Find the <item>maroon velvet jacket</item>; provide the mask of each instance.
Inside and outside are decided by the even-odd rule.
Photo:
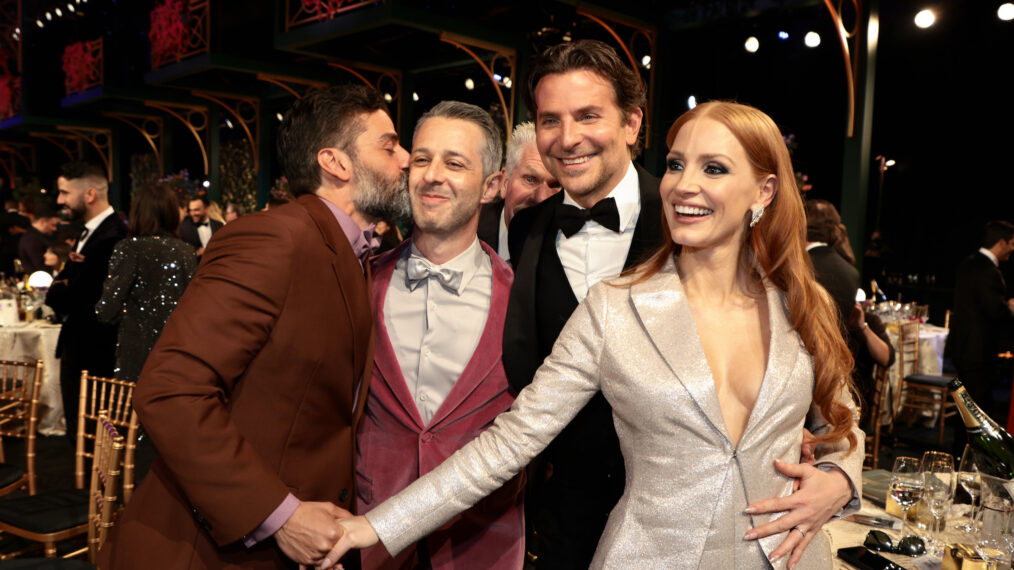
[[[515,397],[509,390],[501,359],[503,326],[512,278],[512,270],[488,245],[482,243],[483,250],[493,261],[493,278],[491,308],[479,344],[454,387],[428,425],[423,424],[405,381],[388,335],[383,316],[384,302],[396,261],[411,242],[406,242],[374,261],[373,297],[376,351],[369,395],[359,434],[357,472],[358,512],[364,513],[428,472],[491,425],[496,416],[510,407]],[[428,550],[434,570],[485,568],[521,569],[524,556],[523,479],[519,476],[426,538]],[[381,544],[361,552],[364,570],[411,568],[417,549],[409,548],[393,561]]]
[[[141,374],[133,402],[160,455],[120,517],[102,553],[99,566],[107,570],[147,568],[275,568],[292,566],[271,538],[247,549],[241,539],[256,529],[290,492],[303,501],[329,501],[351,510],[354,499],[355,428],[364,407],[372,358],[372,324],[368,279],[333,214],[316,196],[307,195],[290,204],[241,218],[215,234],[194,277],[168,321]]]

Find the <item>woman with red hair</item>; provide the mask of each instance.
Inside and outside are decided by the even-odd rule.
[[[347,531],[324,563],[329,563],[347,549],[382,542],[392,554],[411,544],[509,479],[544,448],[594,394],[601,390],[611,404],[628,474],[624,494],[610,516],[593,561],[593,568],[756,568],[781,567],[831,568],[833,555],[820,527],[831,517],[858,508],[863,434],[856,426],[850,374],[852,363],[830,298],[815,280],[805,252],[805,219],[788,152],[775,122],[757,109],[736,103],[710,102],[685,113],[669,130],[666,174],[660,183],[665,227],[671,238],[651,259],[615,282],[594,287],[570,320],[532,384],[520,393],[513,407],[480,436],[433,471],[364,516],[341,521]],[[805,426],[818,440],[815,465],[797,464]]]

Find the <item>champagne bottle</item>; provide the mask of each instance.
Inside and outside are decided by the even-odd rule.
[[[968,394],[960,380],[956,378],[948,382],[948,388],[955,402],[965,424],[969,443],[973,450],[976,466],[981,473],[1009,480],[1014,478],[1014,438],[984,413]]]

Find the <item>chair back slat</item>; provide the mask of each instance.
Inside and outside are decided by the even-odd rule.
[[[3,438],[16,438],[25,440],[25,475],[17,481],[0,488],[0,496],[27,486],[31,496],[36,492],[35,450],[38,421],[39,396],[44,366],[42,361],[29,362],[0,360],[0,462],[6,461],[3,445]]]
[[[77,441],[75,457],[75,483],[79,489],[84,488],[86,471],[85,464],[87,459],[94,459],[94,454],[89,448],[89,444],[95,438],[91,434],[96,432],[90,427],[99,420],[99,412],[104,412],[110,425],[126,431],[125,452],[121,459],[122,467],[123,498],[125,503],[131,498],[134,485],[134,465],[139,421],[132,405],[133,394],[135,383],[127,381],[90,375],[82,371]]]
[[[117,502],[121,470],[121,462],[125,446],[124,439],[109,419],[105,411],[101,409],[96,427],[95,458],[93,462],[90,485],[88,544],[89,562],[97,563],[98,554],[113,524],[113,516]]]

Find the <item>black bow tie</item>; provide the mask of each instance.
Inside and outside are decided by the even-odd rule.
[[[618,209],[614,198],[610,197],[602,200],[589,209],[584,209],[563,203],[557,204],[555,212],[555,219],[558,227],[568,238],[579,232],[587,221],[594,220],[604,227],[616,232],[620,232],[620,221]]]
[[[204,222],[200,222],[196,224],[197,227],[208,226],[210,226],[210,221],[206,221]]]

